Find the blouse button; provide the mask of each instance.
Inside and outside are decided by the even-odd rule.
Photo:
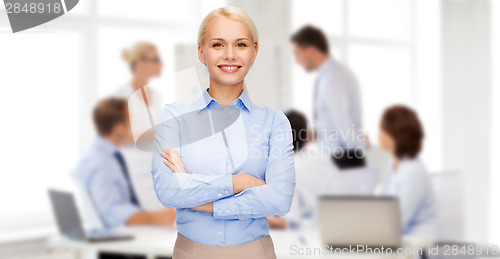
[[[221,212],[222,214],[222,210],[218,210],[219,215]]]

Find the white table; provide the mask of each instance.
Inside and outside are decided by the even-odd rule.
[[[57,249],[68,249],[74,251],[75,259],[88,259],[93,257],[98,252],[106,252],[126,254],[139,254],[146,255],[147,259],[152,259],[159,256],[170,257],[172,256],[174,246],[177,232],[175,228],[160,227],[156,226],[152,227],[143,226],[139,227],[129,227],[125,228],[125,231],[133,235],[135,239],[121,241],[99,242],[88,242],[71,240],[60,236],[50,239],[47,245],[52,248]]]
[[[55,237],[49,240],[47,245],[54,249],[66,249],[74,252],[75,259],[88,259],[92,258],[99,252],[106,252],[128,254],[137,254],[144,255],[149,259],[153,259],[159,257],[171,257],[172,255],[177,233],[176,229],[173,227],[168,228],[167,227],[129,227],[124,230],[134,235],[134,240],[92,243],[79,241],[70,240],[62,237]],[[307,255],[308,250],[310,253],[318,252],[322,246],[319,237],[319,233],[312,232],[299,234],[298,232],[289,230],[271,230],[270,234],[273,240],[277,257],[280,259],[291,258],[289,259],[314,258],[361,258],[387,258],[388,256],[377,256],[368,254],[352,255],[346,255],[330,254],[324,255],[316,253],[315,255]],[[393,258],[409,258],[407,257],[389,256]]]

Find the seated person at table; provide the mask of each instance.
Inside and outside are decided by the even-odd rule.
[[[321,150],[318,144],[312,141],[312,132],[308,128],[308,123],[305,115],[298,111],[292,110],[285,113],[290,123],[292,129],[296,184],[292,204],[289,213],[283,217],[275,216],[268,217],[268,223],[271,228],[285,228],[289,226],[293,228],[298,226],[303,218],[309,218],[314,217],[317,206],[317,199],[326,188],[324,179],[326,179],[327,175],[335,173],[337,170],[335,166],[331,161],[329,153]]]
[[[129,140],[130,130],[127,101],[123,99],[111,98],[100,101],[93,111],[93,120],[99,136],[95,140],[87,154],[80,163],[75,173],[77,178],[82,184],[87,192],[106,227],[116,227],[126,225],[160,225],[167,226],[175,224],[175,209],[163,209],[151,212],[142,210],[135,192],[122,155],[117,149]]]
[[[435,232],[435,222],[436,218],[435,201],[432,186],[427,170],[422,162],[418,157],[421,149],[424,132],[421,124],[415,111],[407,107],[400,105],[396,105],[386,109],[381,118],[379,136],[379,142],[380,146],[391,154],[392,159],[389,163],[382,193],[386,195],[393,195],[399,198],[401,214],[403,234],[411,236],[427,237],[432,238]]]

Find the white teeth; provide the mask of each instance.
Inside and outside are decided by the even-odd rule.
[[[238,68],[237,66],[223,66],[221,67],[227,70],[234,70]]]

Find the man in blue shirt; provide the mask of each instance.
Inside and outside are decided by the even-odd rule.
[[[125,99],[109,98],[98,103],[93,112],[93,118],[96,129],[99,135],[94,142],[87,154],[80,163],[76,171],[76,177],[82,184],[87,192],[106,227],[114,227],[126,225],[146,224],[163,225],[173,225],[175,221],[175,209],[166,209],[150,212],[142,210],[132,184],[128,170],[122,155],[117,148],[126,143],[130,134],[130,126],[127,103]]]
[[[358,81],[350,69],[336,60],[330,53],[326,35],[320,29],[306,24],[290,38],[294,45],[294,53],[297,63],[305,68],[306,72],[317,71],[317,78],[314,85],[313,120],[315,135],[318,140],[322,150],[326,150],[331,153],[333,162],[341,169],[365,165],[364,156],[365,136],[362,123],[362,112],[360,91]]]

